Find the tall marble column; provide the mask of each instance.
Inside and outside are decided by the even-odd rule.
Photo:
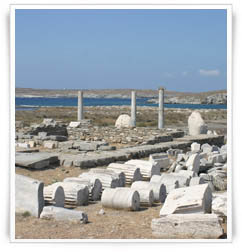
[[[159,88],[159,102],[158,117],[158,129],[163,129],[164,127],[164,88],[160,87],[162,88]]]
[[[78,112],[77,117],[78,121],[82,121],[80,120],[84,119],[83,106],[83,93],[82,91],[78,91],[78,109],[77,114]]]
[[[136,91],[132,91],[131,94],[131,127],[136,127]]]

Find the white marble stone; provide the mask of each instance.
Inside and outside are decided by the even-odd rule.
[[[186,162],[186,167],[189,169],[187,170],[195,171],[193,172],[197,173],[199,172],[200,162],[200,158],[199,154],[192,154]]]
[[[123,115],[120,115],[117,119],[115,123],[115,127],[120,128],[127,128],[131,127],[131,118],[130,116],[126,114],[121,114]]]
[[[16,212],[20,212],[22,213],[27,211],[28,212],[32,215],[36,217],[39,217],[42,210],[44,206],[44,197],[43,193],[44,183],[40,181],[21,175],[15,174],[15,210]]]
[[[161,218],[153,219],[151,225],[153,235],[159,238],[168,239],[217,239],[222,236],[224,232],[222,228],[217,215],[213,214],[172,214]]]
[[[212,203],[212,194],[211,190],[208,185],[209,184],[200,184],[202,185],[197,185],[188,187],[180,188],[172,190],[168,195],[163,206],[162,207],[160,211],[160,217],[165,216],[171,214],[179,214],[202,213],[211,213]]]
[[[207,126],[202,118],[200,113],[197,111],[195,111],[189,116],[188,121],[189,135],[195,136],[201,134],[207,134],[208,127]]]
[[[59,207],[49,206],[45,206],[40,216],[41,219],[46,219],[48,220],[53,219],[59,221],[66,221],[82,223],[86,223],[88,222],[88,218],[87,214],[82,211],[67,209]]]

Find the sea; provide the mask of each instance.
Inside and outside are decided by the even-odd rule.
[[[35,110],[41,107],[62,107],[77,106],[77,98],[71,97],[46,98],[42,97],[15,97],[15,110]],[[128,106],[131,104],[131,100],[127,98],[128,99],[122,98],[84,98],[83,101],[84,106]],[[173,108],[194,109],[227,109],[227,104],[164,104],[164,108]],[[148,100],[151,98],[137,98],[136,101],[137,106],[143,106],[158,107],[158,104],[149,103]]]

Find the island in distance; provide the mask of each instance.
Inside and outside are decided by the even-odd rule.
[[[186,92],[178,92],[166,90],[165,93],[165,103],[176,104],[227,104],[227,90],[220,90],[205,92],[196,93]],[[73,89],[70,90],[66,89],[43,89],[21,88],[16,87],[15,92],[16,97],[54,97],[77,97],[77,90]],[[85,97],[88,98],[130,98],[131,89],[85,89]],[[154,103],[158,103],[158,94],[157,90],[139,89],[141,90],[137,90],[137,98],[149,98],[146,102]]]

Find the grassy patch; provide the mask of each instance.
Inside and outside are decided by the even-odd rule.
[[[25,218],[31,216],[30,212],[26,211],[23,213],[22,212],[22,216]]]

